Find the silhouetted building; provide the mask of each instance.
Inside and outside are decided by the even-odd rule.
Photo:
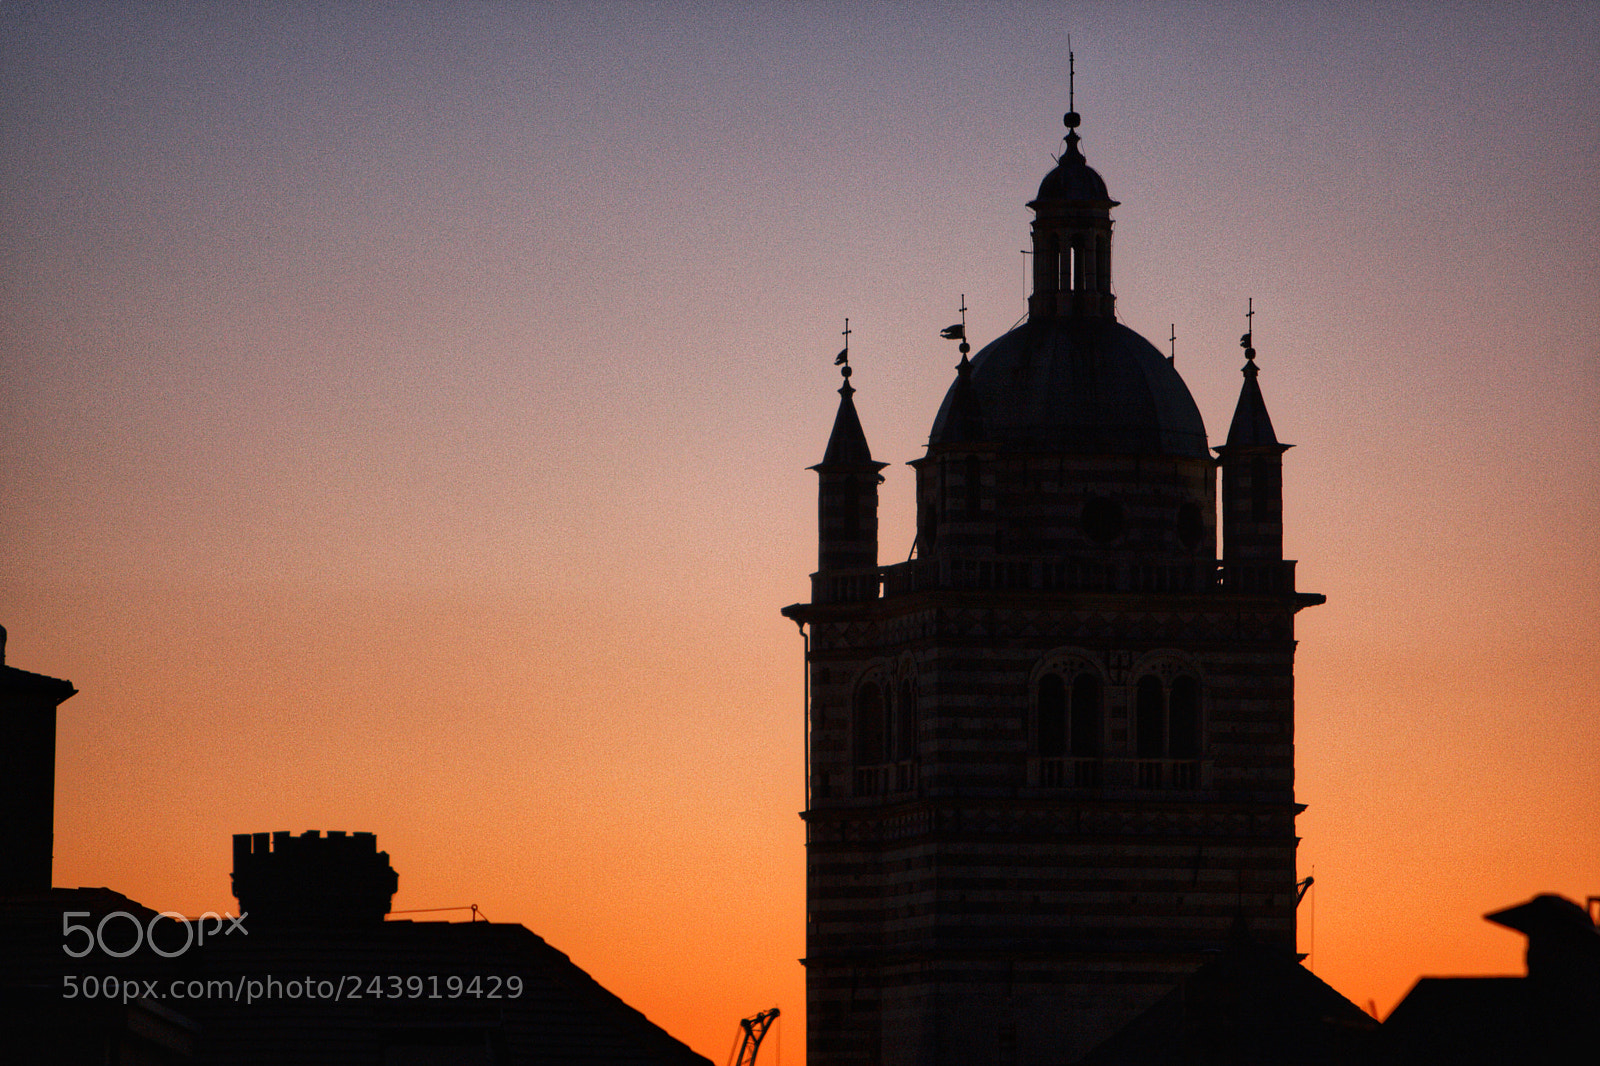
[[[961,360],[916,468],[916,555],[908,562],[878,565],[878,471],[861,427],[848,374],[819,473],[819,548],[810,601],[783,612],[809,628],[808,993],[810,1062],[820,1064],[1064,1063],[1079,1058],[1168,995],[1241,931],[1260,953],[1295,966],[1294,614],[1324,598],[1299,591],[1282,549],[1281,455],[1246,336],[1245,379],[1226,441],[1212,458],[1200,413],[1172,361],[1114,317],[1111,195],[1082,155],[1072,113],[1064,151],[1032,201],[1033,286],[1028,320],[967,359],[963,325]],[[1219,557],[1216,482],[1220,468],[1223,500]]]
[[[1079,1062],[1081,1066],[1277,1066],[1371,1066],[1371,1042],[1379,1023],[1286,954],[1238,939],[1209,959],[1148,1009]]]
[[[1528,938],[1526,977],[1423,977],[1384,1022],[1372,1061],[1399,1064],[1474,1066],[1518,1062],[1579,1066],[1600,1061],[1600,933],[1586,909],[1558,895],[1541,895],[1523,904],[1484,916],[1488,920],[1523,933]]]
[[[58,889],[0,897],[0,1047],[26,1061],[82,1064],[112,1062],[251,1064],[257,1063],[432,1064],[614,1063],[641,1066],[705,1066],[705,1060],[609,992],[563,954],[520,925],[506,923],[384,920],[395,875],[371,834],[273,834],[287,844],[256,852],[253,837],[236,837],[242,918],[190,919],[188,927],[107,889]],[[261,901],[270,905],[263,918],[253,908]]]
[[[235,835],[234,887],[250,933],[214,937],[194,958],[187,976],[207,986],[235,990],[235,995],[209,995],[189,1008],[202,1027],[195,1060],[230,1064],[304,1062],[395,1064],[602,1063],[701,1066],[708,1062],[599,985],[564,955],[522,926],[502,923],[384,920],[398,878],[370,833]],[[243,998],[236,993],[239,980],[249,983]]]
[[[190,1062],[201,1029],[184,1004],[144,996],[145,982],[167,983],[182,973],[176,961],[149,950],[144,937],[158,913],[108,888],[50,888],[19,893],[0,893],[0,1058],[10,1062],[72,1064],[133,1063],[146,1064]]]
[[[6,632],[0,627],[0,719],[5,735],[0,747],[0,894],[49,890],[52,883],[56,708],[78,691],[68,682],[5,665]]]
[[[241,915],[187,919],[157,912],[106,888],[52,888],[51,877],[55,707],[75,691],[69,683],[0,665],[0,705],[13,740],[4,749],[5,848],[0,883],[0,1060],[65,1064],[332,1063],[383,1066],[606,1063],[639,1066],[705,1066],[709,1063],[595,982],[571,960],[522,926],[502,923],[385,921],[399,879],[371,833],[278,833],[235,836],[233,881]]]

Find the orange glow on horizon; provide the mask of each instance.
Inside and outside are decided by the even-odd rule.
[[[802,639],[778,608],[806,598],[815,556],[815,475],[836,401],[837,329],[849,314],[856,407],[884,475],[879,559],[905,559],[914,531],[911,471],[953,372],[940,330],[964,293],[975,348],[1006,331],[1025,309],[1018,258],[1030,199],[1060,142],[1066,27],[1049,5],[789,12],[664,3],[639,9],[196,10],[180,6],[0,10],[7,80],[3,308],[6,431],[0,442],[7,664],[72,681],[58,726],[55,884],[111,887],[148,906],[193,914],[227,909],[233,832],[371,830],[400,875],[396,911],[475,905],[492,921],[522,923],[672,1035],[720,1063],[742,1017],[779,1005],[788,1062],[805,1059]],[[1077,14],[1073,32],[1084,151],[1114,195],[1118,314],[1162,350],[1176,322],[1177,364],[1218,444],[1237,395],[1245,299],[1253,298],[1262,387],[1285,455],[1286,546],[1302,587],[1329,599],[1297,616],[1297,769],[1307,964],[1346,997],[1385,1016],[1422,974],[1521,974],[1523,939],[1480,916],[1543,892],[1600,895],[1600,565],[1600,323],[1597,56],[1600,8],[1553,2],[1441,24],[1430,12],[1319,4],[1251,20],[1135,4]]]

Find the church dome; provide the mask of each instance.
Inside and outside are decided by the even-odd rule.
[[[948,391],[930,433],[930,446],[967,439],[1043,451],[1164,455],[1205,458],[1209,455],[1204,424],[1189,390],[1172,364],[1139,334],[1112,319],[1093,317],[1057,317],[1027,322],[990,343],[973,358],[968,382],[981,425],[963,428],[952,413],[961,380]]]
[[[1052,201],[1073,201],[1112,202],[1105,181],[1087,162],[1072,142],[1068,151],[1061,156],[1056,167],[1051,170],[1042,181],[1035,202]]]

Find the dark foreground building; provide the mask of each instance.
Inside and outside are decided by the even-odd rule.
[[[609,992],[564,955],[522,926],[502,923],[386,920],[398,877],[370,833],[278,833],[235,836],[233,879],[241,919],[166,916],[106,888],[52,888],[55,707],[77,691],[67,682],[3,665],[4,631],[0,629],[0,720],[10,737],[1,774],[0,901],[0,1062],[69,1064],[366,1064],[370,1066],[483,1066],[491,1064],[621,1064],[625,1066],[708,1066],[705,1060]]]
[[[1295,966],[1294,615],[1324,597],[1299,591],[1282,547],[1281,445],[1268,415],[1247,335],[1243,385],[1225,443],[1215,449],[1174,363],[1114,316],[1111,199],[1081,151],[1072,113],[1064,151],[1032,201],[1033,288],[1027,321],[966,358],[932,422],[926,454],[916,461],[916,555],[908,562],[878,565],[877,508],[880,476],[855,409],[848,365],[835,424],[820,464],[819,549],[810,602],[783,611],[809,630],[808,1039],[812,1064],[1068,1063],[1080,1058],[1155,1005],[1238,937],[1286,965]]]
[[[1487,920],[1522,933],[1528,939],[1525,977],[1424,977],[1386,1019],[1370,1061],[1385,1066],[1489,1066],[1514,1062],[1539,1063],[1551,1066],[1589,1066],[1600,1061],[1600,933],[1589,910],[1563,897],[1548,894],[1485,916]]]

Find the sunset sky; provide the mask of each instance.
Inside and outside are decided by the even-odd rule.
[[[1060,148],[1071,32],[1084,153],[1118,199],[1113,266],[1121,320],[1168,350],[1219,444],[1238,394],[1246,301],[1253,298],[1262,387],[1286,455],[1286,551],[1326,603],[1299,615],[1297,777],[1301,870],[1317,882],[1298,914],[1310,968],[1355,1002],[1385,1015],[1421,974],[1522,973],[1522,938],[1480,917],[1541,892],[1600,895],[1600,5],[844,3],[35,4],[0,5],[0,608],[9,664],[74,682],[58,731],[55,884],[110,887],[159,910],[229,909],[232,833],[371,830],[401,875],[396,910],[478,905],[491,920],[525,924],[658,1024],[721,1063],[743,1015],[780,1005],[786,1062],[803,1055],[802,642],[778,608],[806,598],[815,558],[815,474],[837,401],[839,332],[849,316],[856,405],[885,482],[880,561],[905,559],[913,537],[912,474],[957,355],[938,334],[965,297],[978,346],[1022,317],[1030,199]]]

